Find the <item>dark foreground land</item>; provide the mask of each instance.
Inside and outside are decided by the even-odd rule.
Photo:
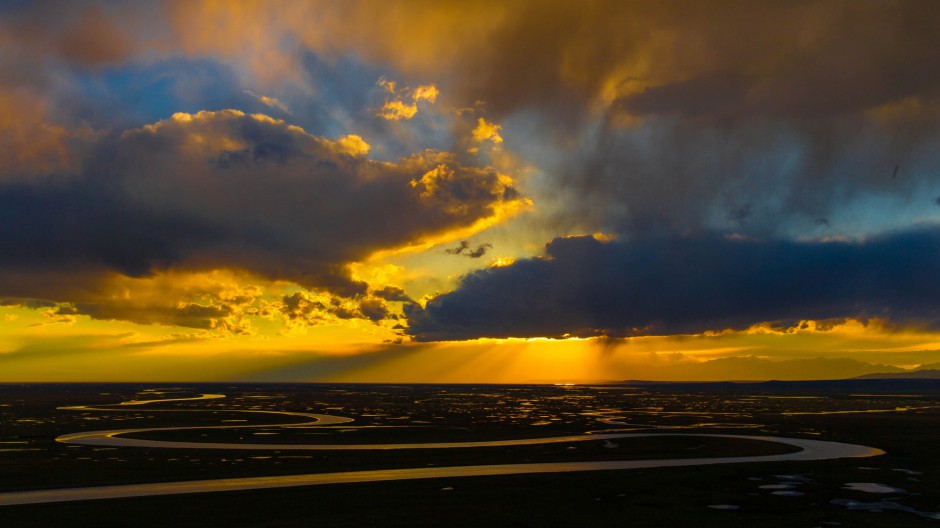
[[[37,526],[90,527],[157,526],[161,527],[428,526],[853,526],[870,527],[940,526],[940,386],[940,382],[916,380],[861,380],[805,383],[595,386],[275,385],[56,384],[0,385],[0,491],[375,469],[536,462],[738,456],[786,453],[790,447],[764,442],[697,437],[696,432],[800,437],[863,444],[887,451],[881,457],[807,462],[753,463],[601,472],[437,479],[0,507],[0,527]],[[308,412],[352,417],[354,422],[333,427],[200,429],[141,433],[136,437],[178,441],[298,444],[349,444],[476,441],[580,434],[591,431],[627,430],[682,433],[688,436],[623,439],[612,445],[600,442],[451,449],[375,451],[219,450],[81,446],[56,443],[55,436],[79,431],[182,426],[299,423],[303,418],[238,410]],[[224,399],[178,401],[96,410],[61,410],[61,406],[118,404],[123,401],[185,398],[207,393],[227,395]],[[848,483],[879,484],[883,494],[845,488]]]

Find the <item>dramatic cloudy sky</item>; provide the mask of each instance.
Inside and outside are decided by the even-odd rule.
[[[664,2],[660,1],[305,1],[223,2],[189,0],[147,3],[12,1],[0,5],[0,380],[243,380],[508,382],[637,379],[743,379],[843,377],[940,363],[940,31],[940,12],[933,1]]]

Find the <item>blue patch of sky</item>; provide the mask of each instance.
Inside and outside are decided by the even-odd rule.
[[[359,135],[372,146],[370,157],[381,160],[392,160],[428,149],[449,150],[453,142],[447,108],[426,102],[418,102],[418,114],[410,120],[389,121],[377,116],[385,101],[395,97],[377,84],[382,77],[395,82],[400,90],[434,82],[422,79],[404,79],[396,72],[388,68],[365,62],[352,55],[325,58],[307,51],[301,59],[311,89],[284,94],[283,100],[291,112],[291,122],[300,126],[312,134],[332,138],[353,134]],[[403,102],[410,104],[412,99],[404,97]]]
[[[410,120],[388,121],[376,115],[387,98],[393,98],[377,83],[380,77],[395,81],[400,89],[431,83],[433,79],[404,79],[393,70],[363,61],[349,54],[327,59],[307,51],[302,58],[307,87],[285,82],[276,92],[245,84],[234,66],[213,59],[176,57],[148,62],[137,62],[97,69],[74,67],[63,72],[54,94],[56,114],[63,123],[100,129],[122,130],[156,122],[179,112],[195,113],[204,110],[236,109],[250,113],[262,113],[302,127],[311,134],[332,139],[355,133],[373,146],[369,156],[381,160],[394,160],[426,149],[453,150],[454,140],[451,129],[453,112],[439,101],[434,104],[423,101],[418,103],[419,113]],[[287,111],[261,103],[260,96],[275,97],[286,105]],[[404,102],[411,103],[411,99],[404,96]]]
[[[58,93],[58,113],[69,122],[87,124],[97,128],[127,128],[155,122],[169,117],[176,112],[194,113],[203,110],[237,109],[249,112],[263,112],[269,108],[244,90],[234,71],[227,65],[208,59],[173,58],[146,64],[135,63],[99,70],[73,69],[70,80]]]
[[[376,118],[374,114],[383,102],[382,89],[375,84],[382,77],[393,78],[392,71],[363,62],[350,55],[344,55],[333,58],[323,58],[311,52],[305,52],[301,61],[312,90],[301,93],[286,96],[287,103],[297,123],[311,133],[328,137],[338,137],[350,134],[367,135],[371,124]]]

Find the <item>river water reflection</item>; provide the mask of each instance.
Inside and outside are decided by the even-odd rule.
[[[771,436],[693,433],[697,437],[765,441],[799,448],[797,452],[769,455],[635,460],[586,461],[431,467],[334,472],[295,475],[233,478],[57,489],[0,493],[0,506],[7,505],[192,493],[215,492],[361,482],[567,472],[602,471],[757,462],[798,461],[853,457],[870,457],[884,454],[880,449],[859,445],[808,439]],[[678,436],[667,432],[595,432],[588,434],[478,441],[354,444],[292,444],[171,441],[124,437],[130,434],[142,434],[150,432],[209,430],[258,427],[277,428],[324,426],[351,423],[353,418],[328,414],[252,409],[230,411],[258,414],[278,414],[307,420],[275,424],[134,428],[71,433],[55,438],[60,443],[98,446],[119,447],[190,449],[291,450],[316,451],[332,450],[453,449],[588,442],[609,442],[614,439]],[[74,411],[130,411],[133,407],[157,402],[153,400],[131,400],[119,404],[90,406],[70,406],[62,409]],[[151,412],[218,412],[218,409],[191,408],[179,409],[147,409]],[[191,398],[171,398],[158,402],[216,399],[224,398],[219,394],[204,394]]]

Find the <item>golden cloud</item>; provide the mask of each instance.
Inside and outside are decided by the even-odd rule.
[[[418,86],[414,88],[406,88],[397,89],[397,84],[383,77],[376,83],[393,97],[390,99],[386,99],[381,109],[377,112],[376,116],[392,121],[412,119],[419,111],[418,102],[435,103],[440,92],[434,84]]]
[[[0,255],[0,294],[72,302],[82,313],[97,318],[188,326],[229,334],[254,332],[252,317],[273,317],[280,294],[263,295],[263,284],[278,281],[323,291],[342,301],[327,306],[332,318],[379,320],[389,311],[382,299],[368,296],[368,284],[353,276],[349,266],[376,253],[414,245],[463,230],[477,230],[502,220],[522,202],[510,177],[492,168],[466,165],[447,152],[425,151],[393,162],[369,160],[370,145],[354,133],[337,139],[322,138],[269,116],[224,109],[216,112],[178,113],[165,120],[124,132],[85,162],[95,170],[70,177],[64,188],[39,181],[26,187],[0,185],[0,212],[17,216],[1,220],[25,227],[21,230],[0,230],[0,244],[11,249]],[[56,211],[69,220],[67,231],[55,222],[40,219]],[[224,273],[244,275],[238,280]]]
[[[381,109],[376,115],[384,119],[393,121],[410,119],[417,114],[418,109],[416,104],[407,104],[400,100],[386,100]]]
[[[484,118],[480,117],[477,125],[472,132],[472,137],[475,142],[481,143],[487,141],[489,141],[494,144],[499,144],[503,142],[503,139],[500,134],[501,126],[493,123],[487,122]]]

